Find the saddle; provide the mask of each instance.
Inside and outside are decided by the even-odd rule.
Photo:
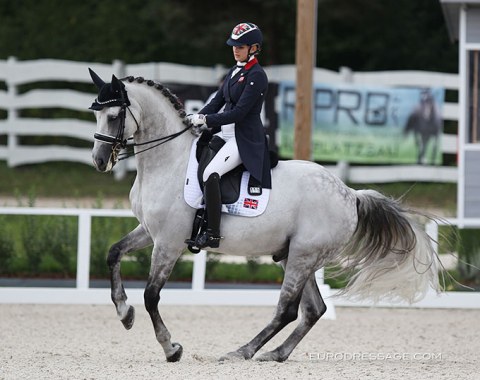
[[[256,216],[261,214],[265,209],[268,202],[269,194],[270,189],[263,189],[260,183],[247,172],[243,164],[241,164],[231,171],[223,175],[220,180],[221,200],[222,204],[226,207],[226,212],[233,215],[248,216]],[[204,217],[205,210],[201,205],[196,202],[192,202],[192,197],[196,192],[194,183],[198,185],[198,192],[203,193],[203,172],[208,165],[225,143],[225,140],[205,130],[192,148],[185,189],[185,199],[189,205],[198,209],[193,222],[191,237],[190,241],[194,241],[197,235],[203,230],[207,228],[206,221]],[[278,157],[275,152],[270,152],[271,168],[275,167],[278,163]],[[198,253],[200,250],[190,244],[187,248],[194,253]],[[193,182],[194,175],[197,178]]]
[[[196,156],[198,163],[198,170],[197,174],[198,182],[203,193],[203,173],[205,169],[225,143],[225,141],[218,136],[214,135],[207,131],[202,133],[202,134],[197,143]],[[241,164],[231,171],[222,176],[220,180],[221,199],[223,204],[230,204],[236,202],[240,195],[240,189],[243,172],[246,171],[245,167]],[[248,186],[248,195],[262,195],[262,188],[260,182],[250,175]],[[278,162],[278,157],[275,161]]]

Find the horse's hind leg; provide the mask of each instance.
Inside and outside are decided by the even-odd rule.
[[[300,323],[285,341],[285,342],[272,351],[261,354],[255,359],[262,361],[275,361],[282,362],[286,360],[297,345],[327,310],[326,306],[322,298],[317,285],[314,274],[309,277],[304,289],[300,303],[300,307],[302,315]]]
[[[120,268],[120,261],[124,254],[146,247],[152,244],[152,240],[143,227],[139,225],[117,243],[113,244],[109,251],[107,263],[110,270],[111,280],[111,298],[116,307],[117,314],[126,329],[130,329],[133,325],[134,319],[134,307],[126,304],[127,297],[122,282]]]
[[[239,359],[251,359],[260,348],[287,325],[291,322],[297,319],[299,306],[304,288],[308,278],[313,274],[312,269],[313,265],[307,260],[302,260],[295,264],[289,263],[286,268],[285,277],[281,289],[279,302],[273,319],[255,338],[245,345],[221,358],[220,360]]]

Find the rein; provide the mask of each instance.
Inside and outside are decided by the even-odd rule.
[[[125,102],[121,107],[119,114],[121,114],[120,125],[116,137],[99,133],[94,133],[94,139],[112,145],[112,152],[114,160],[120,161],[155,148],[172,140],[181,135],[192,127],[194,125],[189,125],[181,131],[165,136],[144,142],[138,143],[128,143],[128,140],[133,140],[133,136],[127,139],[122,139],[125,130],[126,110],[129,111],[134,120],[138,130],[140,127],[138,122],[128,106]],[[132,151],[119,154],[118,152],[120,149],[124,149],[128,147],[142,146],[153,143],[159,143],[137,152]]]

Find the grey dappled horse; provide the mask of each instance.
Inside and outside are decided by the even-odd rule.
[[[261,216],[250,218],[222,215],[222,240],[219,248],[212,251],[244,256],[272,255],[281,263],[285,272],[277,307],[273,318],[261,332],[249,342],[220,359],[250,359],[274,336],[301,313],[300,321],[288,338],[274,350],[257,355],[258,360],[284,361],[325,312],[326,307],[315,281],[315,271],[327,265],[339,265],[342,270],[352,275],[344,294],[360,297],[400,299],[412,302],[422,298],[429,287],[438,288],[437,257],[425,232],[411,220],[408,212],[398,202],[371,190],[354,191],[321,166],[310,161],[280,161],[272,173],[272,189],[267,209]],[[94,72],[90,73],[99,90],[96,109],[97,128],[93,150],[94,164],[99,171],[108,171],[116,164],[120,147],[125,145],[126,139],[133,136],[137,173],[130,195],[132,209],[139,222],[139,226],[110,248],[107,261],[111,272],[111,295],[120,319],[127,330],[133,326],[135,309],[128,305],[120,274],[120,259],[127,253],[152,245],[151,268],[144,294],[145,306],[152,320],[157,340],[163,348],[167,361],[179,361],[182,354],[182,345],[171,342],[171,336],[161,317],[158,308],[160,293],[175,264],[186,248],[184,240],[189,237],[195,212],[183,199],[183,190],[190,148],[195,137],[184,120],[185,113],[176,97],[159,83],[131,77],[119,80],[113,76],[111,83],[104,83]]]

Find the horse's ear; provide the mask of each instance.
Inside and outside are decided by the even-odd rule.
[[[111,79],[112,89],[115,91],[121,91],[122,89],[122,83],[116,76],[112,74],[112,81]]]
[[[93,82],[99,90],[102,88],[105,83],[91,68],[89,68],[89,72]]]

